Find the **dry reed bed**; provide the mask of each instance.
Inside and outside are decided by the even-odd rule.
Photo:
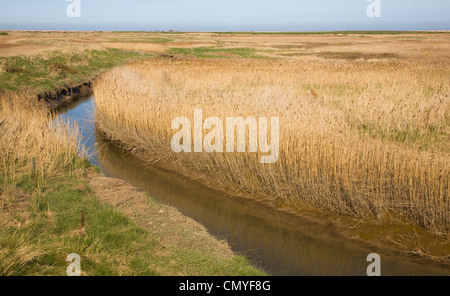
[[[77,152],[83,153],[83,149],[80,145],[78,130],[74,122],[67,122],[54,118],[48,111],[46,106],[30,99],[30,94],[24,93],[9,93],[0,96],[0,190],[0,210],[14,202],[18,193],[19,183],[32,178],[32,185],[38,188],[43,185],[44,179],[72,172],[77,168],[78,159]]]
[[[311,207],[335,213],[365,217],[370,215],[381,220],[395,217],[403,221],[412,221],[438,233],[447,233],[450,228],[449,205],[450,182],[449,147],[450,106],[449,95],[449,66],[442,62],[424,63],[419,61],[349,62],[318,59],[314,61],[288,60],[239,60],[154,59],[110,70],[99,78],[94,87],[97,108],[95,118],[96,126],[112,140],[117,141],[148,164],[157,163],[189,176],[201,176],[205,182],[229,192],[247,194],[264,199],[278,206],[289,206],[300,210]],[[228,117],[280,117],[280,156],[275,164],[261,164],[259,160],[260,153],[174,153],[169,142],[176,131],[171,129],[172,119],[181,116],[189,117],[192,125],[194,108],[203,109],[203,121],[207,116]]]

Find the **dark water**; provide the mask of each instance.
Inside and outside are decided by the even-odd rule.
[[[176,174],[144,166],[133,156],[125,154],[104,140],[100,134],[96,133],[93,121],[94,115],[94,103],[92,97],[74,104],[71,109],[63,111],[62,117],[78,120],[85,143],[90,152],[89,160],[108,176],[125,180],[143,189],[158,201],[176,207],[184,214],[204,225],[212,235],[220,239],[226,239],[234,251],[244,255],[257,266],[264,268],[269,274],[277,275],[366,275],[366,270],[370,262],[366,262],[367,254],[372,253],[379,253],[381,257],[381,275],[450,275],[450,268],[413,258],[398,258],[385,255],[376,249],[363,249],[343,240],[334,238],[326,234],[331,231],[325,227],[321,227],[297,217],[258,205],[248,200],[237,199],[185,179]]]

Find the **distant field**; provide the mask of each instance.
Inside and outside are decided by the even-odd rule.
[[[360,34],[381,35],[404,34],[419,34],[426,33],[424,34],[435,33],[440,33],[438,32],[412,31],[322,31],[300,32],[257,32],[250,31],[246,32],[213,32],[219,34],[226,34],[237,35],[241,34],[264,35],[311,35],[334,34],[345,35],[356,34]]]
[[[5,90],[16,91],[25,88],[40,92],[67,84],[82,82],[87,79],[91,79],[105,69],[135,60],[162,54],[201,58],[250,58],[302,60],[326,59],[332,61],[358,61],[379,62],[389,59],[400,61],[407,59],[437,62],[438,58],[441,62],[448,62],[449,57],[447,53],[449,46],[448,33],[425,32],[384,31],[288,32],[193,32],[189,33],[177,32],[75,32],[53,31],[2,31],[0,35],[0,91]]]

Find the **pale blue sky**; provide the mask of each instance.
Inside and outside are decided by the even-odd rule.
[[[294,31],[329,30],[435,30],[450,29],[450,0],[381,0],[381,18],[369,18],[366,13],[366,8],[371,3],[366,0],[210,0],[81,0],[81,18],[69,18],[66,14],[66,8],[71,3],[64,0],[0,0],[0,29],[53,29],[76,30],[154,30],[213,31],[279,30]]]

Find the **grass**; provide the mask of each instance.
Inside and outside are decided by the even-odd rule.
[[[102,71],[109,68],[149,56],[144,54],[114,49],[109,49],[105,50],[89,50],[82,52],[64,53],[56,51],[43,55],[27,57],[23,56],[0,57],[0,64],[3,71],[0,72],[0,91],[4,90],[15,91],[27,88],[33,90],[33,92],[38,93],[54,88],[62,87],[68,84],[72,84],[81,83],[98,75]]]
[[[197,47],[195,48],[172,48],[168,50],[168,54],[179,55],[190,56],[198,58],[230,58],[234,57],[249,58],[257,58],[261,57],[256,54],[256,50],[252,48],[228,48],[206,47]]]
[[[233,59],[153,59],[148,61],[115,69],[103,75],[94,89],[96,100],[96,126],[124,148],[148,163],[168,167],[187,176],[201,176],[209,185],[228,192],[236,192],[254,198],[258,197],[275,205],[300,210],[311,207],[325,212],[387,222],[391,216],[407,223],[413,222],[437,234],[448,234],[450,227],[450,194],[449,137],[450,131],[448,85],[441,85],[449,73],[444,64],[424,62],[418,60],[367,62],[356,62],[351,59],[303,60]],[[278,116],[280,120],[280,155],[276,164],[260,164],[259,157],[263,153],[176,153],[171,150],[171,139],[176,131],[170,129],[172,120],[180,115],[191,119],[195,108],[203,109],[203,118],[214,116],[221,118],[242,116],[267,117]]]
[[[0,32],[0,36],[6,36],[10,34],[7,32]]]
[[[0,237],[0,242],[2,249],[9,256],[3,259],[0,268],[0,275],[65,275],[66,266],[65,257],[71,253],[78,253],[82,259],[82,271],[88,275],[118,275],[122,274],[141,275],[157,275],[155,271],[150,268],[151,254],[157,243],[145,232],[129,222],[124,215],[101,203],[93,196],[74,188],[77,181],[73,178],[67,178],[63,180],[54,180],[57,186],[50,185],[43,193],[36,196],[29,215],[33,218],[26,222],[22,222],[27,226],[19,228],[11,227],[1,230]],[[8,257],[15,253],[16,248],[26,247],[34,250],[34,258],[22,265],[5,268],[2,264],[9,262]],[[81,230],[80,221],[81,211],[86,215],[85,230]],[[132,263],[138,257],[145,268],[136,268]]]
[[[116,276],[121,275],[144,276],[184,274],[191,275],[262,275],[263,273],[250,266],[243,257],[235,256],[228,258],[215,258],[213,253],[184,248],[172,249],[170,255],[158,255],[168,247],[160,243],[154,234],[139,227],[126,216],[109,205],[100,202],[91,192],[86,184],[73,177],[50,179],[42,193],[34,194],[32,204],[28,207],[29,218],[22,218],[15,222],[24,225],[20,227],[5,227],[0,230],[0,275],[52,275],[65,276],[68,263],[64,260],[69,253],[78,253],[81,257],[82,274],[96,276]],[[22,183],[18,188],[33,187],[33,184]],[[83,228],[81,224],[81,212],[85,218]],[[34,188],[25,192],[32,196]]]
[[[420,150],[426,150],[441,143],[448,142],[449,134],[437,126],[430,126],[425,130],[414,127],[409,127],[407,126],[401,129],[394,129],[386,131],[378,126],[374,126],[373,124],[361,124],[356,127],[360,131],[361,136],[376,139],[381,139],[397,143],[405,144],[407,146],[413,146]]]

